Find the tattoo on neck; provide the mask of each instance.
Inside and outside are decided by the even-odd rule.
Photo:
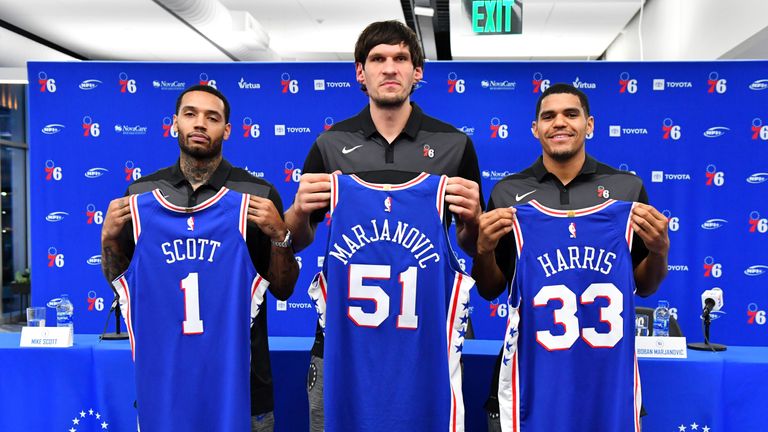
[[[180,167],[185,178],[189,181],[193,188],[197,188],[209,180],[213,173],[219,165],[222,159],[221,155],[210,159],[194,159],[190,157],[186,157],[182,154],[180,161]]]

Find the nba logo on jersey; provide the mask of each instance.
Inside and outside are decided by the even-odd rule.
[[[369,431],[464,431],[464,411],[459,362],[467,329],[469,310],[469,292],[475,282],[462,272],[451,248],[443,221],[444,197],[447,178],[421,174],[409,182],[397,185],[381,185],[366,182],[356,176],[331,175],[331,223],[323,269],[315,278],[309,291],[325,333],[324,352],[324,419],[326,432]]]
[[[638,431],[641,394],[634,344],[634,276],[630,251],[633,235],[630,216],[633,203],[610,200],[590,208],[566,211],[550,209],[534,200],[516,207],[512,228],[517,257],[514,276],[510,288],[507,328],[499,377],[499,401],[502,430],[506,432],[573,431],[594,431],[615,432]],[[577,222],[579,227],[578,239],[575,231]]]
[[[130,197],[129,204],[132,220],[135,249],[129,268],[112,283],[120,296],[120,305],[127,325],[134,360],[138,419],[141,431],[250,431],[250,327],[260,308],[268,283],[255,271],[245,242],[249,196],[223,188],[215,196],[190,209],[171,204],[158,190]]]

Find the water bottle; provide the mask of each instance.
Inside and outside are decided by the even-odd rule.
[[[61,300],[56,308],[57,320],[57,327],[68,327],[73,328],[73,317],[74,307],[67,294],[61,294]]]
[[[657,308],[654,311],[653,335],[658,336],[669,337],[669,321],[670,319],[669,302],[665,300],[659,300]]]

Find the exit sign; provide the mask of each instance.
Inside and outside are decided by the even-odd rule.
[[[518,0],[464,0],[464,7],[471,10],[471,24],[473,32],[479,34],[522,34],[522,3]]]

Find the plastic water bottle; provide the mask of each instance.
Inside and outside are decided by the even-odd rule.
[[[659,300],[657,308],[654,311],[653,335],[658,336],[669,337],[669,321],[670,319],[669,302],[665,300]]]
[[[57,327],[68,327],[73,328],[73,317],[74,307],[69,298],[67,294],[62,294],[60,303],[56,306],[57,318]]]

